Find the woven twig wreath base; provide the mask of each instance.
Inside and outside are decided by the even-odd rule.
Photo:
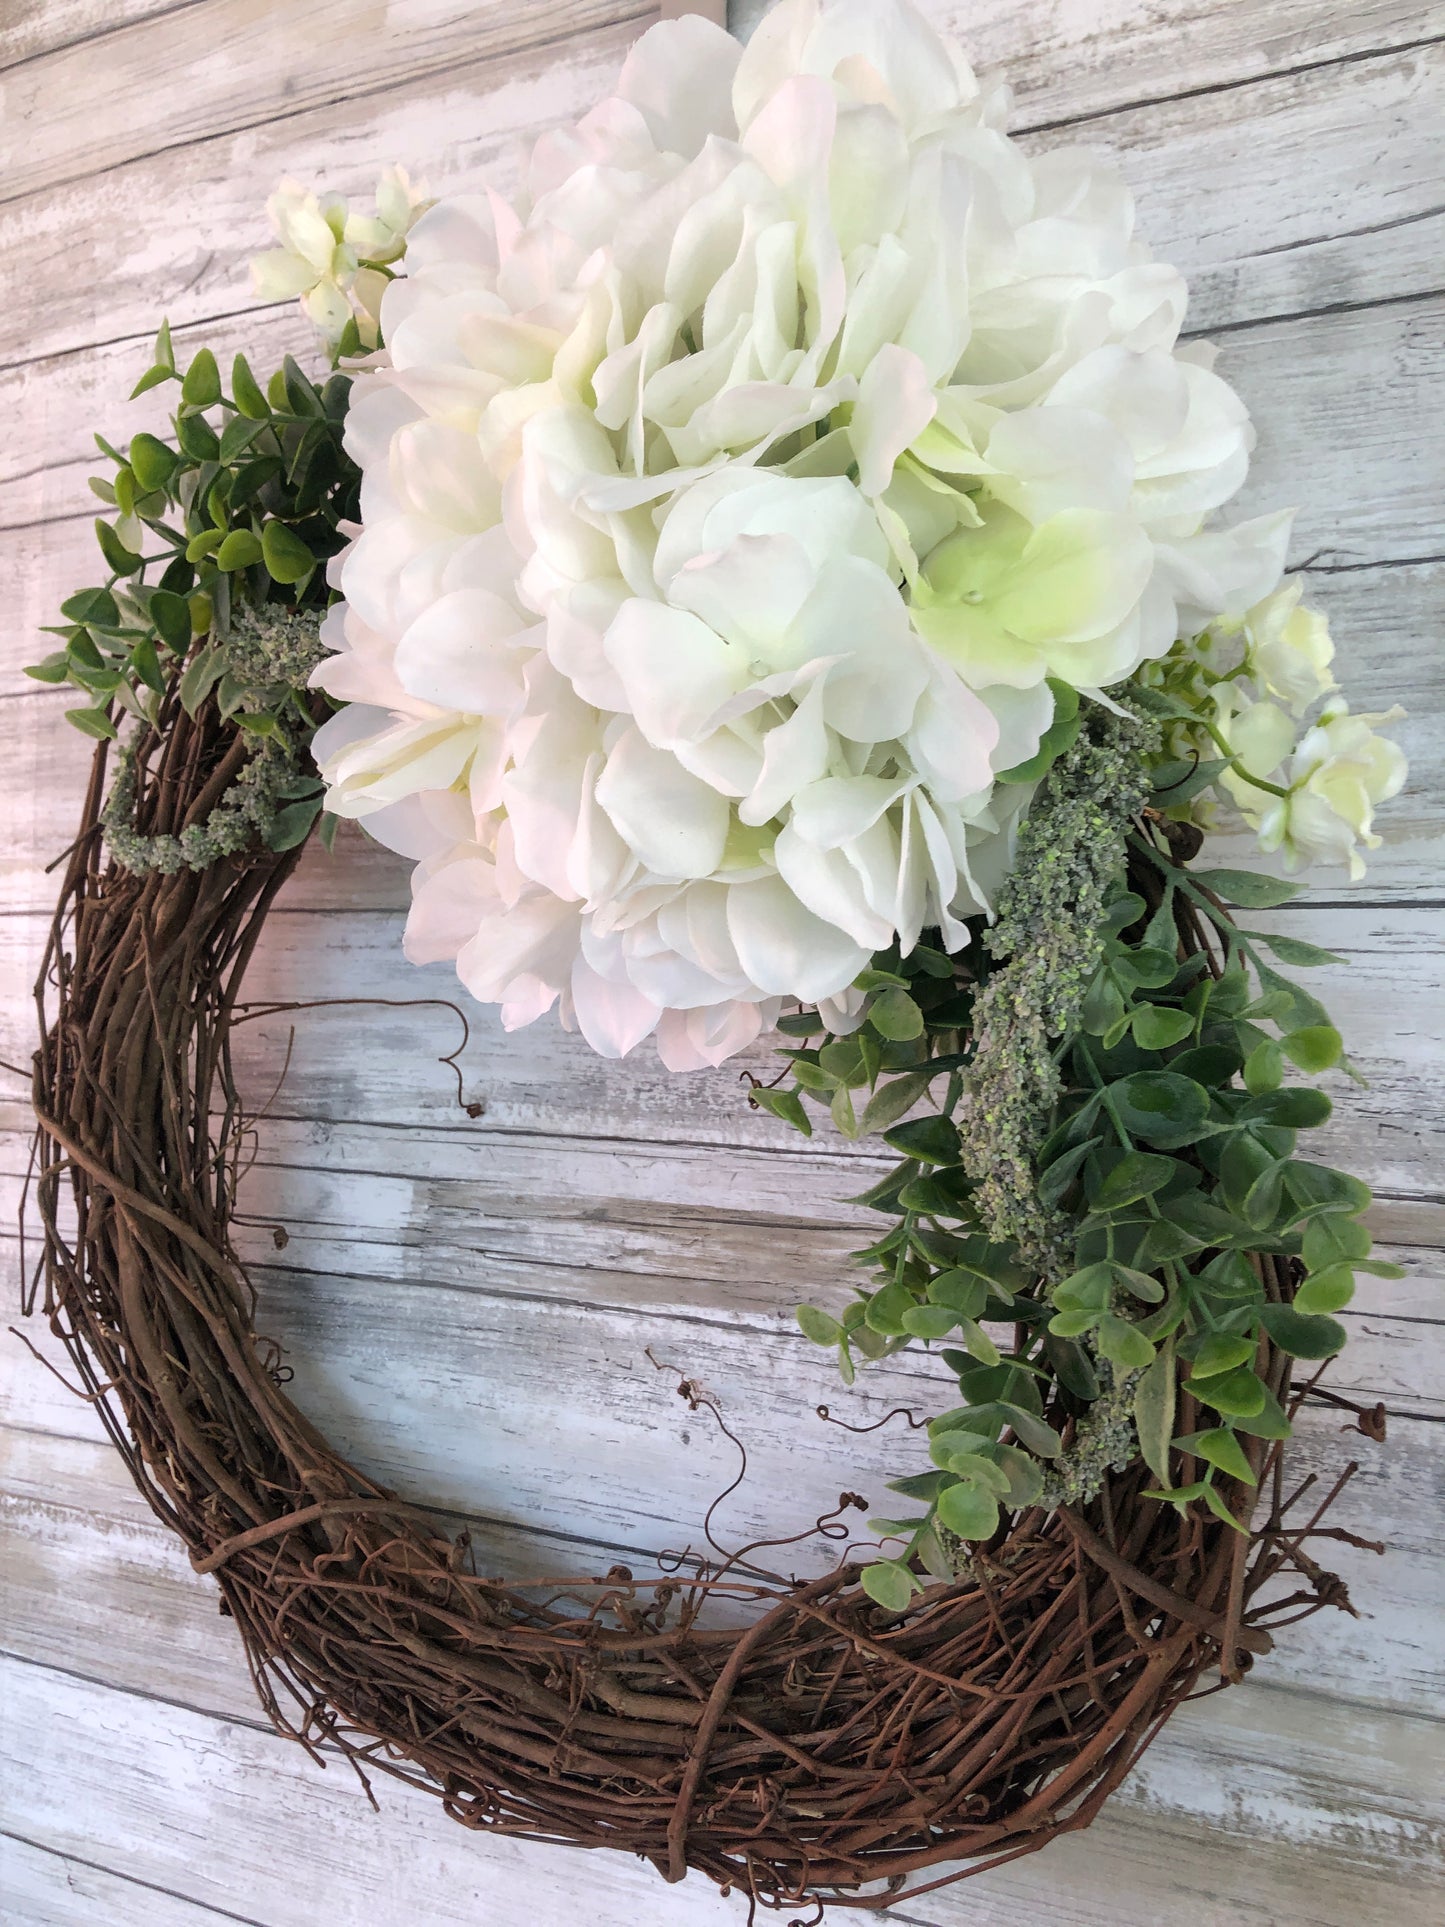
[[[967,1583],[933,1587],[901,1615],[870,1602],[850,1566],[811,1584],[765,1590],[731,1576],[578,1579],[525,1590],[475,1576],[465,1543],[439,1534],[435,1513],[401,1502],[344,1460],[286,1397],[276,1348],[254,1331],[254,1295],[230,1241],[243,1115],[230,1068],[230,1033],[244,972],[295,855],[227,859],[202,872],[137,878],[104,861],[98,829],[107,758],[98,753],[37,996],[43,1041],[34,1061],[47,1312],[146,1499],[218,1586],[239,1629],[264,1706],[281,1732],[429,1788],[468,1827],[645,1856],[672,1882],[694,1868],[761,1905],[874,1907],[1029,1851],[1090,1822],[1170,1713],[1212,1666],[1233,1678],[1271,1643],[1267,1627],[1340,1598],[1286,1521],[1279,1446],[1259,1446],[1263,1521],[1247,1536],[1146,1499],[1142,1465],[1116,1476],[1088,1509],[1016,1515]],[[138,826],[170,834],[206,816],[247,752],[211,713],[194,722],[171,700],[139,756]],[[755,1602],[744,1627],[710,1625],[703,1607],[727,1590]],[[1275,1354],[1263,1366],[1273,1391],[1289,1397],[1288,1360]],[[1272,1296],[1291,1294],[1283,1266],[1262,1267]],[[1293,1566],[1308,1583],[1287,1598],[1273,1581]],[[1237,1486],[1229,1496],[1245,1519],[1255,1495]]]

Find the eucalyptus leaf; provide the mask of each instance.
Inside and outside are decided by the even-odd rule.
[[[1300,887],[1262,874],[1231,869],[1211,869],[1190,872],[1190,880],[1196,885],[1210,891],[1226,903],[1252,909],[1266,909],[1278,907],[1291,901],[1300,894]]]
[[[960,1141],[956,1126],[948,1119],[941,1116],[933,1116],[909,1121],[887,1132],[885,1142],[905,1155],[933,1165],[952,1165],[957,1163],[960,1155]]]
[[[186,372],[182,386],[182,401],[196,407],[210,407],[221,400],[221,383],[214,353],[208,348],[202,347],[195,356]]]
[[[1260,933],[1256,940],[1266,945],[1281,961],[1294,967],[1308,968],[1345,964],[1348,960],[1340,955],[1295,938],[1273,934]]]
[[[922,1589],[921,1583],[902,1562],[879,1560],[865,1567],[860,1578],[863,1588],[870,1598],[887,1610],[897,1612],[905,1610],[914,1594]]]
[[[909,1335],[927,1341],[936,1341],[950,1334],[958,1322],[958,1315],[946,1307],[934,1304],[913,1306],[903,1314],[903,1327]]]
[[[926,1073],[904,1073],[879,1086],[872,1094],[859,1121],[859,1135],[865,1137],[888,1130],[910,1111],[926,1094],[930,1080]]]
[[[803,1304],[795,1309],[796,1320],[804,1335],[814,1343],[823,1346],[833,1346],[843,1337],[843,1327],[836,1319],[810,1305]]]
[[[1092,1200],[1095,1210],[1114,1210],[1154,1195],[1171,1179],[1177,1167],[1174,1159],[1138,1151],[1127,1154],[1104,1178]]]
[[[1152,1363],[1144,1370],[1135,1389],[1134,1416],[1141,1452],[1147,1465],[1164,1487],[1170,1484],[1169,1458],[1177,1407],[1177,1368],[1174,1345],[1171,1339],[1160,1350]]]
[[[1167,1072],[1146,1072],[1129,1076],[1113,1087],[1110,1096],[1125,1129],[1133,1136],[1161,1149],[1181,1148],[1195,1142],[1209,1119],[1209,1096],[1203,1085]]]
[[[1281,1049],[1300,1070],[1313,1074],[1329,1069],[1338,1064],[1343,1054],[1343,1041],[1339,1032],[1329,1025],[1314,1025],[1292,1031],[1282,1038]]]
[[[999,1527],[1000,1509],[996,1498],[971,1481],[962,1480],[944,1489],[937,1502],[937,1515],[947,1529],[966,1541],[981,1542],[990,1539]]]
[[[1299,1286],[1294,1299],[1294,1310],[1306,1316],[1328,1315],[1347,1307],[1355,1295],[1354,1272],[1343,1264],[1314,1272]]]
[[[1200,1457],[1227,1475],[1251,1486],[1257,1484],[1257,1478],[1243,1449],[1229,1427],[1219,1427],[1183,1437],[1178,1442],[1180,1448]]]
[[[1322,1360],[1332,1357],[1344,1348],[1348,1338],[1344,1327],[1331,1317],[1306,1315],[1287,1305],[1265,1305],[1259,1314],[1272,1340],[1287,1354],[1303,1360]]]
[[[812,1124],[802,1103],[796,1092],[780,1089],[757,1088],[751,1092],[751,1101],[755,1108],[765,1109],[792,1126],[806,1136],[812,1136]]]

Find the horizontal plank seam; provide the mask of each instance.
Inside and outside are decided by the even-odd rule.
[[[455,75],[458,66],[454,50],[451,56],[419,67],[401,76],[390,75],[375,85],[317,98],[299,109],[294,106],[224,126],[202,137],[174,141],[127,156],[124,161],[86,169],[45,182],[43,186],[0,198],[0,209],[18,206],[28,200],[128,167],[251,132],[297,117],[299,113],[311,114],[393,95],[400,84]],[[655,5],[630,8],[603,25],[545,33],[495,49],[476,65],[493,65],[616,31],[645,21],[652,22],[656,15]]]
[[[1253,258],[1264,258],[1303,250],[1310,247],[1327,245],[1335,241],[1361,239],[1410,226],[1445,215],[1445,203],[1440,203],[1407,215],[1358,228],[1341,230],[1261,247]]]
[[[1287,311],[1262,317],[1220,322],[1199,330],[1185,331],[1181,338],[1187,341],[1206,340],[1218,335],[1237,335],[1251,332],[1260,327],[1284,326],[1293,323],[1429,303],[1445,295],[1445,286],[1438,284],[1429,288],[1357,301],[1339,301],[1310,308]]]
[[[83,356],[89,358],[101,352],[154,341],[155,330],[145,330],[60,349],[55,349],[0,364],[0,375],[33,367],[46,362],[59,362]],[[172,339],[183,341],[193,334],[222,323],[241,320],[277,310],[280,304],[273,302],[247,304],[237,309],[220,311],[197,320],[176,325]]]
[[[208,1707],[191,1705],[186,1700],[137,1686],[112,1682],[83,1670],[60,1665],[53,1661],[36,1658],[16,1651],[8,1646],[0,1645],[0,1662],[10,1662],[33,1670],[52,1674],[148,1703],[202,1716],[222,1724],[270,1737],[279,1737],[268,1721],[261,1717],[254,1719]]]
[[[649,1547],[529,1521],[520,1527],[515,1515],[502,1516],[419,1500],[407,1502],[441,1521],[502,1532],[526,1531],[527,1537],[563,1547],[656,1563],[675,1549]],[[110,1454],[115,1450],[108,1439],[28,1425],[11,1420],[0,1420],[0,1437],[5,1434],[92,1447]],[[7,1485],[0,1478],[0,1492],[15,1501],[42,1504],[54,1510],[67,1510],[83,1517],[95,1509],[74,1506],[59,1498],[40,1499]],[[143,1525],[171,1538],[164,1524],[148,1511],[144,1519],[136,1521],[117,1519],[119,1523]]]
[[[1016,121],[1010,131],[1018,135],[1067,130],[1150,108],[1168,106],[1180,101],[1209,97],[1331,69],[1396,58],[1407,53],[1443,44],[1445,36],[1427,35],[1385,46],[1363,49],[1222,81],[1216,81],[1077,114],[1033,122]]]
[[[1433,552],[1426,554],[1382,563],[1367,559],[1356,562],[1329,563],[1322,561],[1315,561],[1309,565],[1311,574],[1340,574],[1359,573],[1380,567],[1399,568],[1433,566],[1445,562],[1445,552]]]
[[[646,1137],[625,1137],[520,1127],[495,1126],[478,1133],[474,1125],[449,1126],[435,1121],[422,1124],[387,1119],[365,1120],[271,1110],[266,1121],[308,1127],[344,1128],[379,1133],[411,1133],[419,1130],[451,1140],[467,1136],[479,1148],[492,1140],[565,1146],[580,1143],[644,1155],[674,1154],[687,1149],[720,1156],[730,1152],[767,1155],[770,1159],[823,1160],[841,1170],[864,1174],[873,1166],[891,1167],[899,1161],[891,1152],[846,1152],[741,1138],[690,1139],[683,1143]],[[1445,1193],[1375,1191],[1376,1202],[1437,1206],[1445,1202]],[[0,1242],[10,1235],[0,1228]]]
[[[139,1877],[101,1862],[89,1859],[7,1828],[0,1827],[0,1837],[73,1866],[102,1874],[128,1886],[179,1901],[213,1917],[239,1923],[241,1927],[268,1927],[254,1916],[240,1914],[197,1899],[191,1895]],[[191,4],[200,4],[202,0],[187,0]]]
[[[37,50],[16,60],[0,64],[0,77],[16,73],[25,68],[105,39],[132,28],[151,25],[162,19],[209,4],[209,0],[171,0],[170,4],[156,5],[151,12],[113,25],[104,25],[91,31]]]

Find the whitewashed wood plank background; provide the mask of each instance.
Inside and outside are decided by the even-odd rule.
[[[1340,1520],[1391,1548],[1339,1557],[1363,1616],[1313,1621],[1235,1691],[1184,1711],[1091,1833],[884,1918],[917,1927],[1038,1920],[1047,1927],[1352,1927],[1437,1921],[1445,1910],[1445,1633],[1441,1427],[1445,1420],[1445,998],[1441,978],[1445,465],[1437,411],[1445,359],[1442,15],[1420,0],[978,0],[929,10],[1011,78],[1033,144],[1081,141],[1116,154],[1139,193],[1144,233],[1193,277],[1191,328],[1214,334],[1262,429],[1251,500],[1301,503],[1297,550],[1338,627],[1356,702],[1405,701],[1415,776],[1365,884],[1328,883],[1276,918],[1349,958],[1324,986],[1371,1084],[1342,1104],[1329,1149],[1376,1185],[1376,1231],[1409,1278],[1361,1294],[1337,1384],[1392,1410],[1383,1449],[1313,1413],[1298,1458],[1324,1475],[1361,1459]],[[508,1040],[483,1018],[462,1066],[483,1118],[467,1121],[438,1057],[456,1042],[445,1010],[308,1016],[248,1196],[265,1323],[290,1345],[302,1404],[384,1478],[468,1515],[487,1562],[517,1574],[600,1567],[688,1542],[732,1464],[645,1358],[645,1347],[710,1384],[748,1440],[756,1475],[728,1506],[730,1531],[791,1530],[845,1487],[878,1488],[890,1449],[820,1425],[813,1407],[846,1398],[791,1324],[794,1297],[833,1288],[858,1215],[830,1201],[860,1187],[871,1160],[820,1137],[809,1148],[747,1113],[729,1075],[671,1081],[648,1062],[609,1067],[546,1025]],[[509,176],[509,144],[595,99],[652,10],[609,0],[0,0],[0,731],[0,1058],[22,1063],[31,1049],[29,992],[51,889],[43,868],[71,834],[87,761],[55,698],[23,678],[39,626],[90,571],[89,434],[151,423],[155,401],[123,402],[161,311],[188,342],[306,349],[292,315],[255,309],[244,275],[272,183],[284,171],[358,193],[394,158],[443,188]],[[217,1601],[141,1504],[91,1416],[7,1333],[0,1341],[0,1909],[5,1923],[409,1927],[418,1922],[652,1927],[741,1922],[742,1910],[696,1882],[672,1891],[635,1864],[471,1838],[423,1799],[383,1787],[379,1816],[339,1764],[323,1774],[265,1728]],[[449,996],[443,973],[409,972],[397,950],[406,879],[399,863],[348,836],[333,861],[309,857],[270,927],[255,973],[257,996]],[[14,1292],[28,1118],[16,1084],[0,1075],[0,1259]],[[925,1361],[874,1374],[855,1397],[863,1420],[918,1392]],[[280,1025],[245,1034],[244,1074],[268,1092],[287,1042]],[[741,0],[732,24],[747,33],[764,6]]]

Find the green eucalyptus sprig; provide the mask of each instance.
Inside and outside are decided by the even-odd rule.
[[[358,513],[358,473],[341,446],[350,380],[334,374],[319,389],[289,356],[263,389],[243,355],[235,356],[228,394],[212,351],[202,347],[183,371],[177,367],[169,327],[161,327],[153,361],[133,393],[175,381],[181,389],[169,439],[138,433],[124,452],[95,437],[114,473],[91,478],[91,489],[114,514],[96,520],[95,530],[105,567],[104,580],[73,595],[62,605],[63,623],[47,630],[62,646],[26,672],[41,682],[72,685],[89,699],[66,715],[82,732],[103,739],[116,735],[116,710],[152,721],[172,673],[184,663],[180,696],[190,712],[215,691],[223,712],[260,736],[271,732],[284,709],[311,722],[300,693],[282,676],[263,691],[230,673],[226,653],[233,615],[241,606],[325,609],[325,562],[345,544],[339,526]]]
[[[255,741],[253,759],[208,826],[197,826],[189,841],[139,838],[130,820],[132,771],[124,755],[106,817],[107,840],[119,858],[140,869],[195,865],[258,836],[278,850],[301,842],[321,809],[322,786],[303,758],[316,722],[306,680],[319,657],[318,623],[331,596],[324,565],[346,542],[341,526],[358,515],[359,474],[341,444],[350,378],[335,373],[319,388],[289,356],[263,387],[243,355],[234,357],[228,393],[212,351],[203,347],[182,371],[165,325],[134,396],[171,382],[180,388],[169,438],[143,431],[122,451],[96,435],[113,472],[92,478],[90,487],[112,513],[94,527],[105,567],[102,580],[68,598],[53,633],[62,646],[26,672],[40,682],[75,687],[88,698],[67,719],[89,737],[112,739],[123,714],[154,724],[170,686],[193,717],[207,700]]]
[[[1347,1337],[1337,1319],[1361,1270],[1400,1275],[1369,1257],[1365,1185],[1299,1155],[1299,1135],[1326,1122],[1331,1102],[1321,1090],[1283,1081],[1289,1067],[1310,1076],[1345,1066],[1341,1039],[1320,1004],[1264,955],[1299,968],[1338,960],[1298,940],[1243,932],[1227,905],[1269,909],[1296,895],[1293,886],[1243,872],[1187,869],[1147,811],[1133,831],[1119,818],[1101,856],[1099,816],[1079,800],[1101,797],[1098,720],[1048,773],[1009,887],[1018,928],[979,929],[945,981],[936,951],[878,960],[863,1032],[790,1053],[798,1086],[757,1095],[795,1124],[806,1096],[863,1121],[882,1103],[884,1140],[902,1161],[861,1200],[892,1222],[854,1262],[869,1275],[840,1315],[804,1306],[797,1316],[808,1338],[837,1349],[843,1373],[914,1344],[940,1348],[962,1401],[929,1424],[932,1468],[891,1485],[912,1506],[873,1527],[904,1546],[864,1574],[870,1594],[893,1608],[1000,1532],[1006,1512],[1091,1499],[1110,1469],[1141,1453],[1157,1482],[1152,1495],[1185,1510],[1197,1503],[1238,1527],[1228,1482],[1254,1483],[1251,1440],[1288,1437],[1289,1416],[1256,1369],[1264,1339],[1300,1360],[1333,1357]],[[1257,1258],[1274,1257],[1304,1273],[1290,1304],[1268,1293]],[[906,1046],[879,1035],[874,1011],[896,1024],[900,989],[916,1009]],[[960,1103],[964,1090],[1021,1095],[1018,1117]],[[1134,810],[1148,785],[1146,758],[1114,790]],[[886,1112],[907,1095],[936,1108],[894,1124]],[[1181,1382],[1203,1422],[1179,1432]],[[1083,957],[1089,969],[1063,986],[1059,969]],[[1036,1239],[1042,1213],[1052,1230],[1046,1249]],[[1008,1022],[978,1022],[992,1008]]]

